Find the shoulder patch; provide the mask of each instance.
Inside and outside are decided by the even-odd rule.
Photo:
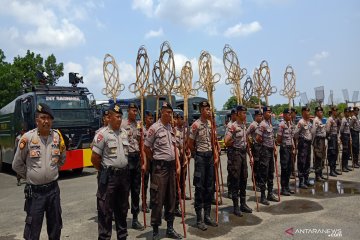
[[[102,134],[100,132],[97,137],[97,141],[96,139],[97,143],[101,142],[104,138]]]
[[[20,150],[24,149],[26,145],[27,140],[25,139],[27,138],[22,138],[20,141],[19,146]]]
[[[192,128],[193,132],[194,130],[195,132],[198,127],[196,121],[195,123],[193,123]]]
[[[152,136],[152,134],[153,136],[155,132],[154,128],[150,128],[148,131],[148,137]]]

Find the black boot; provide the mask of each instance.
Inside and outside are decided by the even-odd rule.
[[[329,175],[333,177],[337,177],[337,174],[336,174],[334,169],[330,169],[330,174]]]
[[[182,214],[180,209],[179,208],[179,204],[176,208],[174,213],[176,217],[182,217]]]
[[[318,182],[323,182],[323,178],[322,180],[320,173],[316,173],[315,181]]]
[[[175,231],[173,227],[173,221],[168,221],[167,224],[166,236],[167,238],[176,239],[182,239],[182,236]]]
[[[142,226],[141,224],[138,220],[137,214],[134,214],[133,217],[132,224],[132,228],[138,230],[142,231],[143,230],[144,230],[143,224]]]
[[[291,189],[290,188],[289,184],[288,183],[286,190],[287,188],[287,191],[291,194],[295,194],[295,191]]]
[[[279,199],[271,192],[273,191],[269,191],[268,194],[267,199],[268,201],[279,202]]]
[[[325,178],[324,176],[322,170],[320,173],[320,178],[323,180],[327,180],[326,176]]]
[[[284,196],[290,196],[291,195],[289,191],[288,192],[287,188],[283,188],[282,187],[281,192],[280,194]]]
[[[335,167],[334,170],[333,170],[336,175],[342,175],[342,173],[337,171],[337,169]]]
[[[299,188],[306,189],[308,189],[307,185],[305,185],[304,180],[304,178],[300,177],[299,180]]]
[[[158,226],[153,226],[153,235],[152,239],[155,240],[159,240],[160,238],[159,230]]]
[[[240,210],[243,212],[248,213],[252,213],[252,209],[246,204],[246,197],[242,196],[244,197],[240,197]]]
[[[236,198],[237,199],[233,199],[233,211],[234,215],[239,216],[237,217],[242,217],[243,215],[240,210],[239,204],[239,200]]]
[[[342,170],[342,172],[349,172],[346,167],[343,167]]]
[[[210,216],[210,211],[211,209],[209,208],[207,209],[205,209],[204,223],[207,225],[214,227],[217,227],[218,225]]]
[[[308,176],[304,178],[304,184],[309,187],[312,187],[314,184],[310,182],[309,177]]]
[[[265,191],[261,191],[261,195],[260,202],[261,203],[264,205],[270,205],[270,204],[266,198]]]
[[[207,228],[203,221],[202,214],[202,210],[200,209],[201,210],[197,210],[196,213],[196,224],[197,228],[203,231],[207,230]]]

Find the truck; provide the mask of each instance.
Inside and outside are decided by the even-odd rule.
[[[22,132],[36,128],[35,115],[37,103],[45,103],[53,110],[55,119],[54,119],[52,128],[60,131],[63,136],[67,149],[66,161],[60,170],[72,170],[76,174],[81,174],[84,167],[92,166],[90,145],[98,128],[98,123],[93,96],[87,88],[74,86],[70,87],[41,85],[31,87],[31,89],[26,91],[0,110],[0,172],[4,164],[11,164],[17,147],[15,142],[17,136]]]

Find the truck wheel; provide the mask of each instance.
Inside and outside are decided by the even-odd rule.
[[[81,175],[83,171],[83,168],[75,168],[77,169],[72,169],[72,172],[76,175]]]

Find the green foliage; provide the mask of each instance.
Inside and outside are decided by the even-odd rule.
[[[223,110],[229,110],[236,107],[238,104],[235,96],[231,96],[223,106]],[[259,103],[259,99],[255,96],[251,96],[253,97],[250,97],[249,101],[243,101],[243,105],[247,107],[256,108],[257,108]],[[260,101],[260,102],[263,107],[265,104],[265,102],[264,101]]]
[[[48,80],[45,84],[52,85],[56,85],[58,79],[64,75],[63,70],[64,68],[62,63],[57,64],[55,56],[52,54],[46,58],[45,62],[40,54],[36,54],[28,50],[24,57],[18,56],[14,58],[13,63],[9,63],[5,61],[6,58],[4,52],[0,48],[0,108],[10,102],[16,97],[24,91],[23,86],[28,86],[35,85],[39,84],[39,80],[37,77],[37,72],[42,72],[44,71],[48,73]]]

